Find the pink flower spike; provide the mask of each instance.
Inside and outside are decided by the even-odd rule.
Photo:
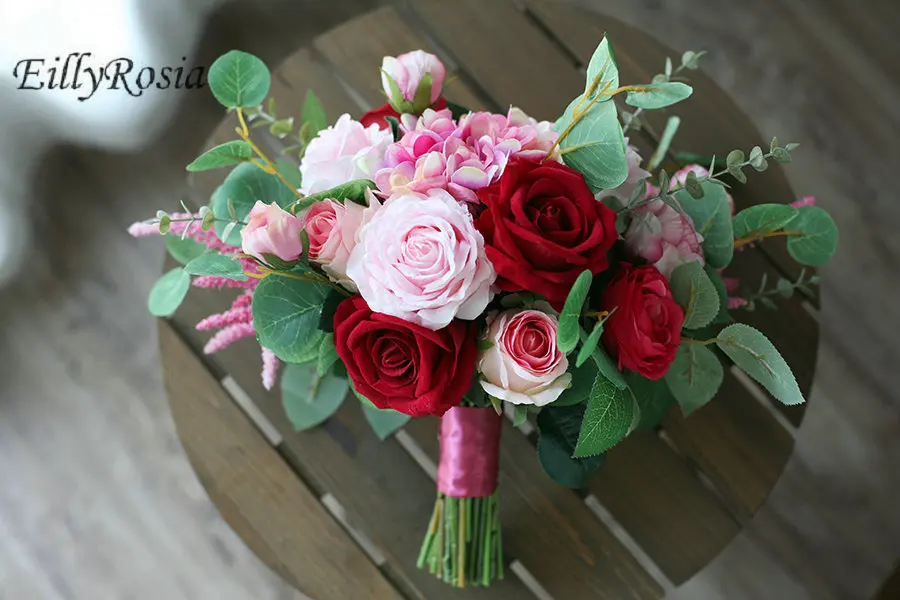
[[[806,206],[812,206],[816,204],[816,196],[806,196],[796,201],[791,203],[791,207],[798,208]]]
[[[196,329],[200,331],[218,328],[222,328],[239,323],[248,323],[252,322],[252,311],[250,306],[227,310],[222,313],[212,315],[202,320],[196,325]]]
[[[740,308],[746,305],[747,301],[743,298],[734,296],[728,298],[728,309],[732,310]]]
[[[729,292],[735,291],[739,287],[740,281],[738,278],[728,277],[723,276],[722,279],[726,289]]]
[[[275,384],[280,363],[280,361],[268,348],[262,348],[262,371],[261,375],[263,385],[266,390],[272,390]]]
[[[229,326],[221,330],[208,341],[203,350],[205,354],[212,354],[220,351],[226,348],[236,341],[246,337],[250,337],[255,335],[255,330],[252,323],[240,323]]]
[[[210,289],[235,288],[242,288],[247,289],[256,287],[258,280],[251,278],[244,281],[240,281],[214,276],[199,276],[194,279],[192,283],[195,287]]]
[[[127,230],[130,235],[137,238],[140,237],[147,237],[156,235],[160,235],[158,224],[143,222],[136,222],[129,226]]]

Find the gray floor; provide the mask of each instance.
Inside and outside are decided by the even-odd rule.
[[[194,156],[221,114],[204,93],[186,94],[183,114],[151,148],[127,157],[65,147],[52,151],[35,177],[34,213],[39,222],[38,245],[19,284],[0,294],[0,600],[257,600],[299,598],[256,560],[217,515],[184,458],[173,429],[159,375],[154,321],[145,312],[145,296],[160,270],[164,254],[158,245],[130,240],[123,227],[176,200],[183,191],[183,165]],[[900,4],[890,0],[759,0],[755,2],[684,0],[596,0],[592,5],[663,38],[673,47],[713,49],[704,66],[759,124],[764,133],[803,143],[788,173],[798,193],[815,194],[837,220],[842,234],[840,252],[824,273],[821,350],[815,388],[794,456],[768,503],[750,526],[710,567],[674,594],[681,599],[868,599],[900,554],[900,368],[896,336],[900,329],[900,281],[893,261],[900,260],[900,205],[897,185],[900,78]],[[370,0],[301,3],[284,1],[231,5],[213,20],[202,45],[208,59],[237,44],[272,61],[284,55],[308,36],[377,2]]]

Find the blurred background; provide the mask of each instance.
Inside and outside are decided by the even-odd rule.
[[[102,88],[84,102],[77,90],[21,90],[13,71],[22,59],[65,57],[71,53],[92,53],[94,66],[124,56],[138,65],[207,66],[222,52],[239,47],[275,64],[319,33],[390,0],[81,0],[76,3],[34,0],[5,5],[0,26],[0,413],[0,600],[208,599],[225,600],[300,598],[256,560],[218,515],[186,461],[171,422],[160,375],[155,322],[146,312],[145,296],[163,267],[163,246],[133,241],[124,230],[130,222],[153,216],[157,208],[175,209],[186,188],[184,165],[197,155],[223,114],[206,89],[149,89],[139,97]],[[897,335],[900,330],[900,248],[897,174],[900,134],[900,4],[893,0],[666,0],[583,0],[575,3],[644,29],[675,49],[709,49],[702,66],[755,121],[764,135],[802,143],[787,173],[798,195],[815,195],[841,227],[840,252],[823,272],[820,359],[811,404],[784,476],[756,520],[710,567],[677,592],[681,598],[869,599],[900,556],[900,376]]]

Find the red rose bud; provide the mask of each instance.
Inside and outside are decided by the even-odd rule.
[[[337,353],[344,363],[356,391],[381,409],[392,409],[411,416],[440,415],[459,403],[471,384],[478,352],[476,337],[478,328],[474,321],[455,320],[442,329],[434,331],[396,317],[373,312],[360,295],[345,299],[338,307],[334,319],[334,336]]]
[[[616,213],[596,200],[579,172],[555,161],[540,162],[513,158],[498,181],[478,191],[478,197],[487,206],[475,223],[485,239],[486,252],[499,276],[497,283],[501,290],[510,292],[524,290],[544,295],[555,309],[560,310],[572,285],[585,268],[596,274],[608,268],[607,253],[617,240]]]
[[[657,380],[664,376],[673,360],[681,339],[681,330],[684,318],[683,311],[673,298],[665,277],[653,266],[634,266],[624,263],[606,287],[601,298],[601,309],[607,311],[616,310],[606,321],[602,337],[603,342],[613,357],[617,359],[619,368],[625,367],[651,380]]]

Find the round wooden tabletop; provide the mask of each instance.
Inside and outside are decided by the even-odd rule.
[[[685,420],[675,408],[656,432],[637,432],[613,450],[587,489],[577,492],[555,485],[541,470],[531,437],[507,424],[502,443],[501,504],[508,577],[488,589],[456,591],[414,566],[435,498],[434,467],[437,456],[437,418],[415,419],[390,438],[380,442],[367,424],[357,403],[347,402],[322,426],[300,434],[291,430],[277,395],[261,387],[259,349],[253,340],[241,341],[220,354],[205,357],[200,350],[209,336],[193,328],[202,317],[227,308],[234,294],[195,288],[174,317],[159,324],[162,360],[170,403],[182,443],[200,479],[224,517],[260,558],[304,593],[318,600],[354,598],[455,598],[476,595],[487,598],[658,598],[708,565],[754,515],[775,485],[790,455],[805,407],[783,407],[739,372],[727,369],[720,397]],[[677,63],[681,55],[622,23],[548,0],[526,0],[524,10],[511,0],[416,1],[403,9],[381,9],[344,24],[295,53],[275,71],[271,93],[282,112],[298,112],[307,89],[314,89],[333,119],[345,112],[357,115],[383,101],[378,73],[382,57],[420,48],[437,53],[458,77],[446,90],[447,98],[470,108],[502,111],[512,103],[538,119],[554,119],[584,87],[584,65],[605,32],[614,44],[623,82],[646,82],[662,69],[667,55]],[[737,106],[703,72],[690,72],[695,95],[675,108],[683,120],[673,147],[708,156],[767,143]],[[740,319],[766,332],[791,365],[807,398],[813,379],[817,344],[816,297],[781,300],[778,311],[761,308]],[[763,278],[794,277],[798,270],[781,244],[767,244],[738,253],[726,272],[754,290]],[[738,207],[758,202],[789,202],[795,199],[781,169],[776,164],[734,193]],[[659,110],[631,140],[648,157],[668,115]],[[225,173],[209,172],[192,176],[193,203],[204,205]],[[230,117],[204,148],[235,138]],[[275,153],[281,142],[263,130],[255,130],[260,144]]]

